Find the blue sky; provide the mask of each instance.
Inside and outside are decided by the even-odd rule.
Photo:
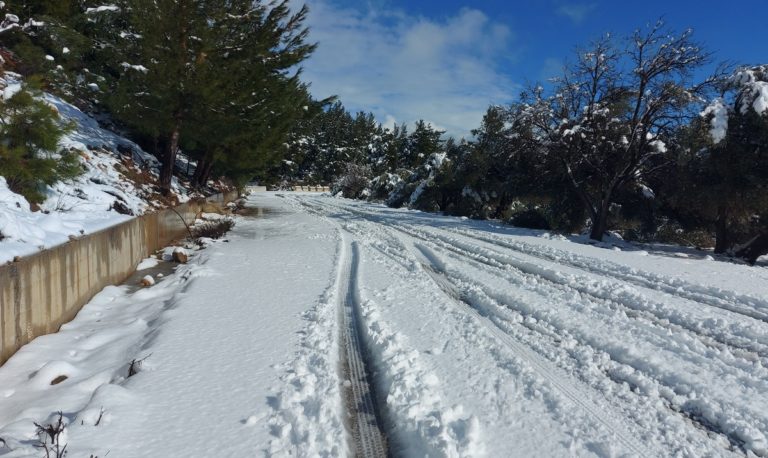
[[[558,73],[564,60],[572,55],[575,48],[606,32],[622,37],[662,17],[673,30],[694,29],[694,37],[713,53],[715,61],[729,60],[739,63],[765,63],[768,59],[768,44],[764,38],[768,16],[768,0],[729,2],[713,0],[687,1],[670,0],[620,1],[601,0],[578,2],[560,0],[520,1],[479,1],[439,0],[417,1],[391,0],[305,0],[310,9],[311,40],[319,43],[318,51],[305,63],[305,80],[311,82],[313,94],[319,98],[337,94],[350,111],[372,111],[384,125],[423,119],[455,136],[463,136],[478,125],[488,104],[503,104],[512,101],[526,84],[544,80]]]

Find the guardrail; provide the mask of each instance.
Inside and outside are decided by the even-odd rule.
[[[295,186],[291,187],[292,192],[293,191],[308,192],[330,192],[330,187],[328,186]]]
[[[174,208],[143,215],[103,230],[73,239],[66,243],[0,266],[0,366],[22,346],[39,336],[57,331],[62,324],[72,320],[84,304],[107,285],[121,283],[133,273],[139,262],[150,254],[187,234],[186,224],[192,224],[198,215],[212,206],[221,206],[237,197],[236,191],[187,202]]]

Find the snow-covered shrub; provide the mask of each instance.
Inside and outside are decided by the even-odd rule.
[[[440,201],[440,188],[435,181],[446,161],[446,153],[433,153],[429,155],[421,166],[417,168],[403,181],[399,182],[387,199],[387,205],[394,207],[399,207],[406,205],[412,208],[428,211],[437,211],[441,209]]]
[[[537,206],[526,206],[513,213],[509,220],[509,224],[519,227],[534,229],[542,229],[547,230],[551,229],[547,216],[541,207]]]
[[[394,191],[403,181],[402,177],[394,173],[388,172],[373,178],[370,182],[368,190],[369,195],[368,197],[373,200],[387,200]]]
[[[461,190],[455,201],[447,210],[450,214],[458,216],[464,216],[477,219],[484,219],[489,217],[490,210],[487,204],[488,200],[487,194],[483,192],[479,192],[470,185],[465,185]]]
[[[434,179],[431,177],[421,181],[411,195],[409,205],[410,208],[431,212],[437,212],[441,210],[440,201],[440,188],[436,184]]]
[[[355,198],[368,197],[364,195],[370,184],[371,167],[364,165],[349,162],[345,164],[345,173],[333,184],[332,193],[335,195],[340,194],[344,197],[349,198]]]
[[[409,202],[411,196],[415,191],[419,184],[420,183],[411,177],[407,180],[403,180],[397,183],[397,184],[386,200],[386,204],[391,207],[398,208]]]
[[[235,224],[234,220],[230,217],[222,216],[223,217],[214,219],[206,218],[197,222],[191,229],[192,236],[197,240],[204,239],[219,239],[233,228]]]

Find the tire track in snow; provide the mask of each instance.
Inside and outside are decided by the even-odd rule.
[[[621,266],[610,262],[570,253],[565,253],[561,250],[544,246],[534,246],[530,243],[505,241],[499,238],[471,233],[465,230],[430,227],[432,229],[460,235],[507,248],[537,258],[569,266],[596,275],[613,278],[643,288],[659,291],[703,305],[768,323],[768,301],[756,297],[718,289],[714,290],[721,295],[712,292],[713,288],[694,284],[678,279],[671,280],[664,277]],[[391,218],[348,206],[331,204],[336,208],[382,223],[392,225]],[[751,308],[743,306],[747,303]]]
[[[381,416],[385,418],[390,433],[388,437],[389,452],[393,455],[442,457],[449,458],[484,456],[483,446],[480,440],[480,427],[478,418],[473,415],[465,416],[462,404],[446,405],[439,390],[439,380],[434,373],[423,366],[418,351],[408,345],[407,338],[392,329],[382,317],[378,306],[370,300],[362,301],[358,287],[357,268],[348,291],[353,291],[352,302],[356,305],[359,335],[367,345],[368,369],[374,369],[378,399],[387,399],[379,404]],[[366,234],[353,224],[340,224],[328,216],[324,211],[300,199],[292,198],[294,206],[336,226],[344,237],[349,230],[352,235],[367,239]],[[399,259],[390,251],[386,255],[402,266],[405,259]],[[359,245],[355,241],[353,253],[359,253]],[[358,254],[352,266],[358,266],[360,259]]]
[[[480,247],[473,247],[487,254],[481,255],[472,254],[463,242],[441,235],[413,228],[404,228],[399,225],[370,213],[337,205],[328,205],[361,216],[370,221],[381,224],[426,242],[438,243],[428,235],[439,238],[438,246],[496,268],[507,266],[526,275],[538,277],[560,289],[569,288],[589,297],[614,309],[622,311],[632,318],[645,321],[674,332],[683,332],[698,340],[705,346],[721,352],[725,350],[736,356],[752,363],[759,362],[768,368],[768,346],[754,340],[748,341],[742,337],[732,337],[724,333],[708,332],[696,322],[670,320],[670,316],[660,316],[657,310],[665,310],[665,305],[657,303],[638,293],[632,294],[632,299],[651,305],[644,308],[634,305],[628,298],[614,298],[620,285],[609,291],[596,291],[590,288],[588,279],[569,280],[559,273],[550,271],[543,267],[530,265],[526,260],[506,259],[504,254]],[[468,237],[473,239],[483,241],[477,237]],[[624,296],[629,295],[628,291],[623,291]],[[439,228],[444,232],[454,232]],[[326,203],[316,202],[322,206]]]
[[[498,327],[496,323],[480,313],[474,305],[452,283],[444,271],[441,264],[431,253],[416,246],[421,252],[422,268],[442,291],[456,303],[460,304],[498,340],[510,349],[536,372],[542,379],[565,397],[568,401],[595,421],[629,452],[633,455],[641,457],[656,455],[635,439],[623,423],[623,420],[593,404],[590,400],[600,396],[600,394],[591,392],[590,388],[575,380],[559,368],[554,366],[532,350],[518,342],[503,330]]]
[[[340,238],[340,248],[336,284],[336,292],[339,329],[339,366],[340,370],[342,401],[346,414],[346,428],[351,438],[353,456],[372,457],[387,457],[389,448],[387,438],[383,428],[382,418],[377,401],[370,369],[369,354],[361,337],[362,329],[362,322],[360,318],[360,307],[357,290],[357,275],[359,255],[356,243],[348,241],[347,233],[337,222],[330,219],[321,211],[301,200],[289,197],[297,208],[324,220],[336,227]]]
[[[709,419],[703,414],[697,410],[697,406],[677,403],[661,395],[659,398],[668,410],[680,415],[694,427],[703,431],[725,438],[732,448],[746,453],[748,443],[739,430],[734,428],[725,427],[717,422]],[[611,358],[613,362],[619,366],[626,366],[652,380],[656,383],[676,393],[675,387],[671,386],[656,378],[646,374],[640,369],[628,363],[616,361]],[[605,370],[605,375],[614,382],[618,384],[626,383],[631,386],[637,386],[634,380],[622,376],[621,371],[615,371]],[[489,299],[516,310],[513,306],[486,290],[485,285],[474,283],[478,288],[486,294]],[[448,275],[441,272],[445,277],[448,285],[457,292],[462,302],[477,310],[477,308],[471,300],[465,298],[458,292],[459,288],[448,279]],[[525,326],[529,329],[549,336],[549,333],[544,332],[537,326]],[[594,349],[592,345],[586,342],[580,341],[580,345]],[[476,260],[474,261],[492,267],[499,267],[491,264]],[[432,253],[430,260],[437,260],[436,256]],[[423,253],[423,249],[418,245],[414,245]],[[487,311],[486,306],[482,309]],[[489,320],[496,325],[495,321]],[[498,318],[507,321],[502,317]]]
[[[350,422],[349,426],[354,442],[355,456],[372,457],[386,457],[388,448],[376,402],[371,376],[366,363],[367,352],[360,336],[361,321],[359,315],[359,305],[356,293],[356,287],[359,252],[356,244],[350,244],[342,231],[342,260],[338,280],[339,313],[341,318],[340,335],[341,353],[341,365],[344,383],[342,388]]]
[[[487,331],[529,366],[547,383],[590,418],[594,419],[611,438],[621,443],[625,451],[628,450],[631,456],[653,456],[659,453],[649,453],[649,450],[633,437],[620,418],[598,407],[592,405],[593,400],[602,395],[596,392],[588,394],[592,388],[577,381],[527,347],[515,341],[513,337],[505,332],[493,321],[479,313],[476,307],[459,293],[453,284],[445,277],[443,272],[438,272],[439,261],[435,264],[430,263],[436,259],[422,252],[431,261],[419,263],[419,267],[427,273],[440,290],[460,305],[465,314],[468,309],[480,326]],[[371,246],[383,255],[406,269],[413,267],[402,257],[395,254],[374,242]],[[387,230],[382,233],[375,233],[376,237],[385,237],[392,243],[397,243],[403,249],[414,255],[402,242],[398,236],[390,235]],[[358,227],[356,223],[351,223],[344,228],[353,231],[359,236],[364,237],[371,235]],[[423,260],[425,256],[415,256]],[[567,379],[571,384],[562,381]]]
[[[538,278],[561,290],[574,290],[585,296],[590,297],[596,302],[605,304],[615,310],[621,310],[629,316],[675,332],[683,332],[698,340],[704,345],[719,351],[728,349],[730,353],[752,363],[758,361],[768,367],[768,347],[757,342],[745,344],[729,339],[724,335],[715,333],[703,333],[700,329],[671,321],[666,317],[661,317],[652,311],[664,307],[649,307],[645,309],[634,306],[631,301],[613,297],[618,286],[612,290],[600,292],[592,290],[587,279],[569,280],[560,273],[516,259],[509,259],[505,254],[481,247],[474,247],[479,254],[471,252],[469,247],[460,241],[433,234],[437,240],[415,229],[390,226],[397,230],[417,239],[433,244],[462,256],[495,268],[510,268],[525,275]],[[633,299],[655,305],[659,305],[637,293]]]
[[[755,437],[757,449],[751,449],[759,453],[761,449],[759,435],[759,431],[755,432],[747,423],[745,431],[740,420],[733,421],[728,415],[722,417],[725,412],[707,403],[702,406],[697,402],[690,402],[673,403],[671,399],[656,396],[670,410],[690,421],[692,426],[702,430],[711,432],[726,439],[735,448],[743,450],[751,448],[751,442]],[[510,273],[507,268],[511,267],[518,275],[529,278],[535,283],[543,280],[545,284],[549,284],[564,292],[571,291],[579,291],[614,309],[628,306],[626,304],[592,294],[589,290],[583,291],[571,282],[555,281],[562,278],[551,279],[548,271],[527,262],[519,261],[534,270],[520,268],[516,263],[512,264],[501,262],[491,257],[474,255],[473,251],[489,251],[479,246],[456,248],[465,244],[453,239],[446,240],[444,235],[438,246],[474,262],[478,262],[493,268],[502,270],[506,276]],[[363,211],[359,211],[327,202],[318,201],[315,206],[310,205],[319,213],[327,212],[330,207],[352,215],[358,216],[373,223],[379,224],[430,244],[435,243],[435,234],[428,231],[424,234],[410,227],[405,228],[400,224],[396,224],[389,218]],[[621,378],[622,374],[612,373],[606,373],[609,379],[617,383],[627,383],[632,386],[632,380]],[[690,330],[693,336],[704,339],[701,343],[714,345],[715,349],[719,345],[705,336],[700,335],[694,330]],[[650,380],[654,381],[661,386],[666,386],[656,378],[650,376]],[[709,410],[713,407],[715,411],[708,414],[699,410],[703,408]],[[656,325],[667,327],[667,323],[657,321]],[[631,368],[642,375],[643,371],[630,365]],[[579,341],[579,345],[590,346],[587,342]],[[700,352],[695,352],[701,356],[705,355]],[[620,365],[624,363],[614,361]],[[344,215],[333,215],[336,217]],[[739,349],[735,348],[737,354]],[[758,432],[758,436],[753,435]]]
[[[265,453],[269,456],[336,457],[345,454],[342,403],[330,401],[341,397],[340,393],[337,367],[338,359],[334,350],[338,348],[337,312],[338,282],[329,274],[330,285],[312,308],[301,314],[307,323],[301,332],[302,338],[294,359],[284,366],[288,369],[281,378],[284,387],[269,403],[272,410],[267,424],[274,437]],[[338,263],[342,260],[342,246],[340,243],[335,255]]]
[[[477,310],[480,313],[490,313],[489,321],[499,328],[501,332],[506,332],[496,319],[510,325],[520,325],[529,331],[540,335],[556,344],[561,343],[561,337],[555,332],[549,330],[543,326],[526,321],[517,322],[488,311],[487,305],[479,306],[471,299],[459,292],[459,287],[446,278],[439,276],[435,269],[421,262],[421,267],[428,273],[443,292],[455,301]],[[715,434],[730,444],[730,451],[737,449],[745,452],[744,441],[737,437],[732,437],[720,431],[717,425],[689,410],[682,409],[682,408],[663,397],[659,399],[670,412],[676,415],[683,421],[706,434]],[[623,377],[619,374],[620,370],[602,369],[603,375],[618,386],[627,385],[634,391],[639,388],[633,380]],[[408,264],[389,252],[376,247],[381,254],[398,263],[405,268],[409,268]],[[594,352],[598,351],[588,343],[579,342],[581,346],[590,348]],[[591,389],[595,389],[588,379],[579,376]],[[627,366],[625,364],[611,360],[613,364],[619,367]],[[525,345],[531,346],[532,351],[536,352],[536,347],[532,346],[530,342],[525,341]],[[574,362],[578,365],[580,360],[571,355]],[[429,258],[434,262],[441,263],[433,256]],[[626,411],[627,406],[619,405],[619,408]],[[673,449],[680,444],[669,443]],[[495,302],[494,298],[488,297],[485,299]],[[496,303],[498,308],[504,305]],[[482,322],[485,328],[488,323]],[[445,272],[440,272],[446,277]]]
[[[562,291],[566,292],[570,284],[563,284],[535,271],[522,270],[515,265],[506,265],[498,260],[477,255],[467,250],[454,240],[443,240],[439,243],[415,229],[410,228],[406,229],[377,218],[372,223],[377,223],[401,233],[405,235],[442,248],[457,255],[496,269],[503,269],[505,274],[510,273],[503,268],[510,267],[525,277],[535,278],[553,286]],[[711,420],[697,410],[697,405],[677,404],[668,399],[662,397],[660,399],[670,411],[681,416],[695,428],[713,433],[727,440],[733,448],[744,450],[746,441],[742,433],[738,430],[718,423],[717,419]],[[626,308],[625,304],[596,296],[588,291],[584,291],[585,296],[590,296],[598,302],[603,303],[615,310],[617,306]],[[622,378],[619,372],[606,372],[606,376],[616,383],[627,383],[631,386],[634,382],[630,379]],[[655,378],[650,377],[651,380],[676,392],[674,388],[667,385]],[[643,319],[639,315],[630,313],[630,318]],[[370,221],[372,215],[359,215]],[[641,373],[639,369],[630,365],[632,369]],[[614,361],[617,365],[625,365],[625,363]],[[587,343],[580,342],[580,345],[591,346]],[[665,327],[669,327],[668,324],[658,322]],[[390,253],[385,253],[395,260]],[[693,334],[698,337],[705,337],[697,334]]]
[[[500,237],[482,235],[459,229],[440,229],[445,231],[506,248],[530,256],[568,266],[596,275],[612,278],[641,287],[666,293],[672,296],[684,298],[694,302],[751,318],[768,323],[768,302],[755,297],[724,290],[716,289],[717,294],[712,292],[713,288],[697,285],[678,279],[671,279],[616,264],[612,262],[566,252],[555,248],[530,244],[525,242],[515,242],[504,240]]]

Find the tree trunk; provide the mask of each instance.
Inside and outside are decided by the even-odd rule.
[[[162,196],[168,196],[171,190],[171,186],[175,161],[178,149],[180,132],[180,122],[178,119],[170,136],[170,140],[162,158],[160,174],[160,188]]]
[[[602,241],[605,232],[607,228],[607,211],[601,207],[596,216],[592,222],[592,226],[590,234],[590,239],[598,241]]]
[[[724,205],[718,206],[718,211],[716,223],[716,240],[714,252],[720,254],[724,253],[728,250],[730,241],[728,235],[728,208]]]
[[[201,187],[205,186],[210,178],[210,177],[212,170],[213,165],[213,161],[211,158],[206,164],[200,177],[200,181],[199,183]]]
[[[492,216],[493,218],[497,219],[503,217],[504,213],[509,207],[509,198],[506,192],[502,192],[497,206],[496,207]]]
[[[604,235],[607,229],[607,225],[610,203],[610,198],[606,198],[601,201],[600,206],[596,214],[593,215],[592,220],[592,228],[590,234],[590,239],[598,241],[602,241]]]
[[[209,155],[206,153],[197,161],[196,166],[191,179],[191,185],[194,187],[199,188],[203,182],[202,177],[207,164]]]
[[[600,216],[601,212],[594,207],[591,200],[585,190],[580,186],[575,178],[570,171],[570,166],[564,161],[563,161],[569,177],[571,184],[579,199],[582,203],[587,212],[592,223],[592,230],[589,238],[599,241],[602,241],[602,235],[606,227],[598,228],[600,219],[606,220],[606,218]],[[603,226],[605,226],[605,222],[604,220]]]
[[[213,152],[209,151],[198,161],[193,177],[192,183],[195,187],[200,188],[204,187],[209,179],[214,161],[213,160]]]

